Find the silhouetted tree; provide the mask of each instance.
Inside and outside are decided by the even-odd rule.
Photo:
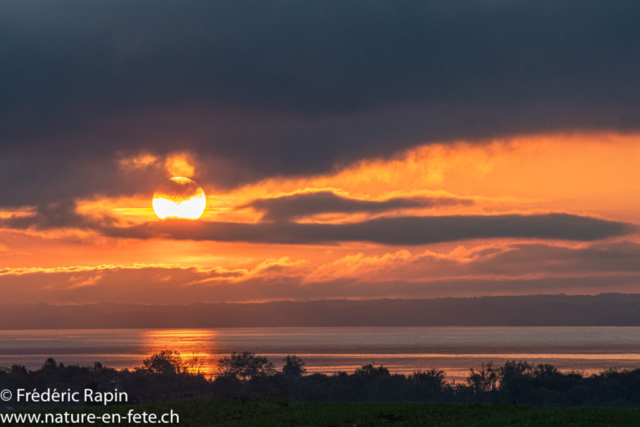
[[[197,355],[194,353],[190,358],[184,361],[184,366],[185,372],[194,375],[201,375],[205,364],[207,360],[202,356]]]
[[[419,385],[423,386],[427,386],[431,388],[435,388],[440,389],[444,384],[445,376],[445,372],[436,368],[432,368],[425,371],[417,371],[409,377]]]
[[[25,366],[21,365],[13,364],[10,369],[10,373],[13,375],[26,375],[29,373],[28,372]]]
[[[57,369],[58,367],[57,363],[56,362],[53,358],[48,358],[43,365],[42,368],[45,371],[53,371]]]
[[[548,377],[555,376],[559,373],[558,369],[552,365],[548,364],[539,364],[534,368],[533,373],[536,378]]]
[[[296,356],[288,356],[284,359],[285,363],[282,369],[282,373],[286,376],[292,378],[296,378],[300,377],[306,373],[307,371],[305,367],[306,363],[300,358]]]
[[[258,356],[251,352],[246,352],[238,353],[234,352],[230,356],[222,358],[218,362],[218,366],[220,375],[242,379],[253,378],[260,376],[266,376],[275,374],[274,364],[269,362],[267,358],[263,356]]]
[[[360,377],[368,377],[373,378],[377,377],[390,376],[389,370],[382,365],[377,367],[372,364],[368,364],[356,369],[353,376]]]
[[[483,363],[480,371],[475,371],[472,367],[470,370],[470,374],[466,381],[474,392],[479,393],[487,393],[485,392],[495,391],[498,379],[498,369],[494,369],[492,362],[485,364]]]
[[[504,366],[498,368],[498,372],[501,382],[508,381],[513,378],[525,375],[530,376],[533,374],[533,366],[525,361],[520,361],[516,362],[515,360],[506,362]]]
[[[186,368],[178,351],[164,350],[143,360],[144,370],[150,373],[157,374],[177,374],[186,372]]]

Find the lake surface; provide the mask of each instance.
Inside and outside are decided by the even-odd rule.
[[[629,368],[640,367],[640,327],[347,327],[343,328],[245,328],[169,330],[148,329],[104,330],[46,330],[0,331],[0,366],[22,364],[31,369],[38,368],[48,356],[65,364],[92,365],[95,360],[113,368],[132,368],[141,365],[144,358],[153,353],[165,349],[177,350],[187,357],[194,354],[205,357],[208,361],[206,368],[208,373],[215,374],[215,360],[236,351],[250,351],[268,356],[279,368],[282,364],[281,359],[288,354],[295,354],[307,361],[307,371],[328,373],[353,370],[365,363],[383,364],[393,372],[404,373],[435,367],[445,370],[449,380],[462,381],[467,375],[470,367],[479,368],[483,362],[503,363],[508,360],[525,360],[536,363],[550,363],[564,370],[579,370],[589,374],[608,367]]]

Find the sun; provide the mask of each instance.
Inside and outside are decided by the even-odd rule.
[[[154,194],[152,203],[155,214],[161,219],[172,218],[179,218],[196,220],[201,217],[206,207],[206,197],[204,191],[197,183],[190,179],[185,177],[173,177],[159,188]]]

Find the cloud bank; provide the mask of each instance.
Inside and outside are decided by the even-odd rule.
[[[100,194],[130,194],[151,190],[155,178],[151,171],[121,179],[117,167],[118,153],[152,151],[163,157],[177,151],[194,152],[207,167],[198,169],[195,177],[225,188],[273,176],[323,173],[337,165],[363,158],[384,157],[415,145],[436,141],[475,140],[521,134],[579,130],[639,130],[640,89],[636,81],[640,71],[640,31],[636,22],[640,5],[629,0],[606,3],[597,0],[490,1],[405,2],[401,3],[338,1],[316,3],[283,1],[215,2],[124,1],[55,3],[43,1],[0,4],[0,55],[4,58],[0,78],[0,204],[4,206],[34,205]]]
[[[137,265],[129,267],[113,265],[46,268],[0,268],[0,288],[4,302],[88,303],[102,301],[171,304],[199,302],[249,301],[288,299],[298,300],[332,298],[426,297],[515,294],[562,293],[575,294],[636,291],[640,278],[640,244],[626,241],[615,243],[597,243],[581,247],[554,246],[547,244],[498,244],[468,249],[461,246],[447,253],[396,251],[377,256],[355,253],[325,264],[286,258],[269,260],[246,268],[187,268],[176,265]]]
[[[102,232],[113,237],[144,238],[158,237],[176,239],[263,243],[296,244],[327,244],[341,242],[366,242],[387,245],[418,245],[474,239],[515,238],[590,241],[622,236],[637,232],[639,227],[628,223],[567,214],[552,213],[533,215],[439,216],[378,218],[355,223],[336,224],[318,223],[260,223],[254,224],[219,222],[191,222],[180,220],[168,220],[126,228],[105,228]]]
[[[435,198],[421,197],[397,197],[379,201],[361,200],[338,195],[330,191],[317,191],[319,192],[303,193],[264,199],[257,199],[239,208],[249,207],[263,213],[262,219],[268,221],[288,221],[320,214],[379,213],[404,209],[426,208],[448,206],[464,205],[468,206],[474,203],[471,199],[444,197]]]

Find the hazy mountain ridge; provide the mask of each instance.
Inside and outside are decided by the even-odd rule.
[[[0,329],[85,329],[108,328],[166,328],[328,326],[640,326],[640,294],[600,294],[593,296],[541,295],[462,298],[352,300],[319,300],[303,302],[278,301],[263,303],[197,303],[185,305],[148,305],[109,303],[58,306],[43,304],[0,304]]]

